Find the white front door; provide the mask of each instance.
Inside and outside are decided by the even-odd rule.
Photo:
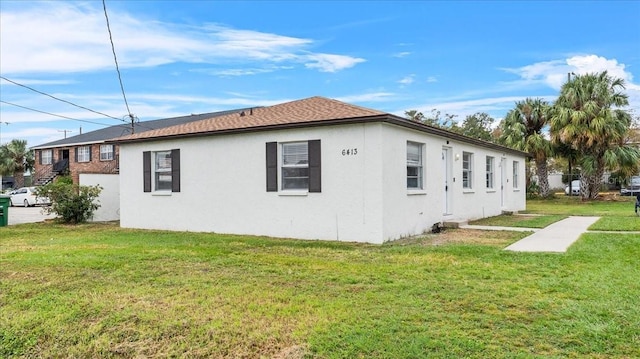
[[[444,192],[443,199],[443,213],[446,215],[451,214],[451,184],[452,180],[451,175],[451,149],[447,147],[442,147],[442,172],[444,180],[443,187]]]

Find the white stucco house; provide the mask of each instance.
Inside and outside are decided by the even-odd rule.
[[[263,107],[119,138],[120,152],[120,218],[122,227],[258,235],[292,238],[380,243],[430,231],[434,224],[445,221],[486,217],[525,209],[525,163],[526,153],[418,123],[390,114],[321,97],[313,97],[267,107]]]

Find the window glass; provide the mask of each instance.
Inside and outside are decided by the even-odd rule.
[[[155,187],[155,191],[164,191],[166,190],[171,191],[172,187],[172,176],[171,172],[172,166],[171,155],[171,151],[160,151],[155,153],[154,181]]]
[[[487,156],[486,159],[486,188],[491,189],[494,187],[494,157]]]
[[[308,145],[308,142],[282,143],[282,166],[281,170],[282,186],[282,190],[307,190],[309,186]]]
[[[517,161],[513,161],[513,188],[515,189],[519,188],[519,180],[518,176],[519,170],[519,162]]]
[[[473,189],[473,180],[472,182],[473,176],[473,153],[463,152],[463,189]]]
[[[52,150],[44,150],[42,151],[41,152],[41,161],[43,165],[53,164],[52,163]]]
[[[422,148],[422,144],[411,142],[407,142],[407,189],[423,189],[423,169]]]
[[[81,146],[83,147],[78,147],[77,151],[77,158],[78,162],[89,162],[90,160],[90,146]]]
[[[100,160],[102,161],[113,160],[113,145],[101,145],[100,148]]]

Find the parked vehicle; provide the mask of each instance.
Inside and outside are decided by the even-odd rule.
[[[640,176],[633,176],[630,180],[628,185],[621,188],[620,193],[623,196],[635,196],[640,195]]]
[[[580,195],[581,180],[573,180],[571,183],[571,195]],[[568,195],[570,194],[569,190],[569,186],[566,186],[565,189],[565,194]]]
[[[574,196],[579,196],[580,194],[580,180],[574,180],[572,181],[571,182],[571,195]],[[564,194],[569,195],[569,186],[568,186],[564,188]]]
[[[49,198],[36,196],[35,191],[35,187],[23,187],[18,189],[11,192],[10,197],[11,206],[22,206],[26,207],[38,205],[46,205],[51,203]]]

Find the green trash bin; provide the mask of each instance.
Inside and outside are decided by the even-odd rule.
[[[6,195],[0,195],[0,227],[6,226],[8,225],[8,221],[10,202],[10,196]]]

